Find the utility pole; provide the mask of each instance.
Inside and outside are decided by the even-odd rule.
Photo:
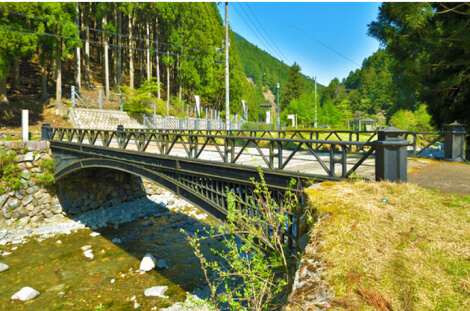
[[[169,50],[167,50],[167,62],[168,60],[167,69],[167,116],[169,116],[169,111],[170,93],[170,73],[169,66],[170,68],[169,61]]]
[[[229,93],[229,34],[228,13],[228,2],[226,2],[225,5],[225,26],[226,30],[225,43],[225,73],[226,95],[226,130],[229,130],[230,114]]]
[[[278,109],[277,114],[277,129],[279,132],[280,128],[280,103],[279,94],[280,84],[278,81],[277,86],[277,111]]]
[[[315,112],[314,127],[317,128],[317,80],[316,76],[314,77],[315,81]]]

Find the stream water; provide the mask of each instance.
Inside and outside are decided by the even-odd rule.
[[[126,205],[140,210],[135,220],[118,224],[112,223],[107,225],[93,226],[99,228],[92,230],[87,227],[67,234],[59,234],[41,241],[31,238],[25,244],[12,244],[0,245],[0,252],[12,252],[8,255],[0,256],[0,262],[8,265],[9,269],[0,273],[0,310],[135,310],[136,305],[143,310],[158,310],[186,300],[187,293],[207,286],[198,258],[193,254],[193,250],[180,230],[184,229],[188,232],[194,232],[210,225],[215,225],[216,221],[208,217],[200,221],[202,213],[194,207],[170,209],[153,204],[142,212],[140,202],[136,201],[133,205]],[[157,260],[164,259],[168,268],[157,268],[149,272],[138,271],[142,258],[148,253],[152,254]],[[40,292],[39,296],[32,300],[25,302],[10,299],[13,295],[26,285]],[[143,291],[154,286],[169,286],[165,294],[168,298],[145,297]],[[202,243],[202,251],[211,258],[210,248],[219,248],[219,240],[209,239]],[[82,249],[84,245],[90,245],[94,256],[92,260],[86,258]],[[93,232],[101,234],[97,236],[90,236]]]

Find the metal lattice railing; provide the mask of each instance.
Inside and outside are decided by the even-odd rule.
[[[305,134],[300,131],[290,134],[288,138],[273,137],[273,132],[267,130],[262,133],[241,131],[210,131],[146,130],[132,130],[122,129],[114,131],[61,128],[49,128],[46,139],[71,142],[75,143],[153,153],[166,156],[174,156],[197,160],[215,161],[227,164],[256,165],[272,170],[304,172],[297,167],[306,166],[305,175],[314,174],[335,178],[348,178],[368,158],[374,153],[375,148],[372,142],[318,140],[307,138],[296,138]],[[317,173],[308,172],[310,167],[317,166]],[[352,158],[350,150],[356,150],[356,155]],[[287,134],[277,132],[278,136],[283,136]]]

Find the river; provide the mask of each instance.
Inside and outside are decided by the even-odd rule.
[[[64,218],[66,225],[62,226],[56,223],[50,223],[33,230],[25,228],[0,228],[0,262],[10,266],[7,270],[0,272],[0,310],[134,310],[138,308],[144,310],[159,310],[186,300],[188,293],[193,292],[204,299],[207,292],[206,283],[199,261],[180,229],[192,233],[218,223],[190,204],[168,193],[138,200],[105,210],[99,209],[84,213],[73,219]],[[152,254],[157,260],[164,259],[167,267],[145,272],[139,270],[141,259],[148,253]],[[40,292],[40,296],[25,302],[10,299],[13,295],[26,285]],[[169,298],[149,297],[144,296],[144,290],[156,286],[169,286],[165,294]],[[210,248],[220,248],[218,239],[208,239],[201,244],[203,251],[210,259],[211,255]],[[82,247],[91,248],[93,255],[92,261],[85,257]],[[25,242],[19,242],[22,235]]]

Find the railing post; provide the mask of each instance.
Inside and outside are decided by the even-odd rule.
[[[386,180],[395,182],[396,181],[407,182],[407,152],[406,148],[410,143],[404,139],[404,135],[405,131],[390,126],[382,130],[378,131],[378,140],[374,141],[375,149],[375,155],[376,177],[376,181]]]
[[[124,134],[124,126],[122,125],[118,125],[117,127],[117,131],[116,135],[119,147],[122,148],[123,148]]]
[[[456,121],[453,123],[445,126],[445,131],[444,154],[445,152],[444,160],[448,161],[461,162],[465,162],[465,142],[466,134],[464,125],[459,123]]]
[[[50,125],[51,124],[43,123],[41,129],[41,139],[43,140],[47,140],[52,139],[52,129]]]

